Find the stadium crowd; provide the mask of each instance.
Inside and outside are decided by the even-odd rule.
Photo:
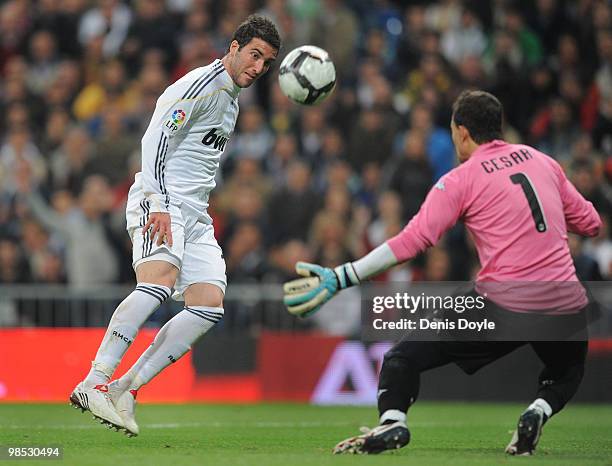
[[[274,0],[135,0],[127,3],[117,0],[9,0],[0,7],[0,283],[64,283],[77,287],[134,282],[129,239],[124,229],[126,195],[140,164],[140,141],[161,91],[188,71],[223,56],[232,31],[249,13],[260,12],[272,18],[280,29],[284,44],[278,61],[295,46],[312,43],[328,50],[337,68],[338,80],[334,94],[320,106],[300,107],[284,97],[277,84],[278,65],[256,85],[241,92],[239,123],[228,144],[210,208],[218,240],[224,250],[229,283],[279,282],[293,276],[296,260],[311,260],[330,267],[360,256],[395,234],[414,216],[432,184],[456,164],[449,128],[452,101],[462,89],[476,87],[495,93],[506,107],[506,140],[531,144],[559,160],[580,192],[595,205],[608,226],[612,211],[612,6],[605,0],[458,1]],[[477,271],[478,262],[466,231],[460,226],[448,232],[441,244],[412,262],[387,273],[383,280],[467,280]],[[581,279],[612,279],[612,244],[608,227],[598,237],[587,241],[571,236],[570,244]]]

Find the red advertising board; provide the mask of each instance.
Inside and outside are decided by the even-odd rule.
[[[78,328],[56,329],[37,328],[26,329],[0,329],[0,401],[67,401],[69,395],[76,384],[83,379],[90,369],[92,360],[106,330],[97,328],[82,329]],[[189,354],[163,372],[147,386],[138,400],[147,401],[180,402],[190,400],[195,378]],[[153,340],[157,330],[144,329],[128,351],[124,360],[116,372],[123,375]]]
[[[258,339],[256,369],[249,373],[196,376],[190,353],[165,370],[139,393],[139,402],[186,402],[191,401],[245,403],[265,401],[299,401],[320,404],[375,404],[378,376],[384,353],[391,347],[389,343],[364,344],[360,342],[319,334],[266,333]],[[0,402],[46,401],[51,402],[66,402],[70,392],[89,370],[92,359],[104,334],[104,329],[58,329],[35,328],[31,329],[0,329]],[[591,340],[590,345],[591,374],[585,377],[583,391],[587,393],[600,393],[590,388],[598,386],[609,369],[612,340]],[[124,373],[153,340],[157,330],[145,329],[140,333],[117,371],[118,375]],[[608,397],[600,394],[586,401],[598,401]]]

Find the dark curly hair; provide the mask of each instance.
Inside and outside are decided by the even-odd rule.
[[[277,28],[271,20],[263,16],[254,14],[247,17],[247,18],[236,30],[233,35],[232,39],[237,41],[240,49],[247,44],[254,38],[258,38],[266,42],[278,51],[281,46],[281,40]]]

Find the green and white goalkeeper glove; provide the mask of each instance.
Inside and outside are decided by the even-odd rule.
[[[291,314],[302,317],[310,315],[317,311],[339,291],[351,286],[358,285],[360,281],[351,263],[346,263],[333,269],[314,264],[302,262],[296,262],[296,272],[301,276],[306,277],[284,283],[284,303]]]

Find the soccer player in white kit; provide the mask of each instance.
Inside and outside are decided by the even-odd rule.
[[[280,37],[273,23],[262,16],[250,15],[235,31],[226,55],[207,66],[195,69],[168,87],[159,98],[150,123],[142,139],[142,171],[137,174],[129,193],[126,212],[127,228],[133,243],[133,264],[137,280],[136,289],[116,308],[88,375],[70,395],[71,404],[83,411],[89,410],[102,423],[133,436],[140,433],[134,415],[136,391],[169,365],[187,353],[193,344],[223,317],[223,299],[226,286],[225,262],[214,235],[212,220],[207,212],[209,195],[214,187],[221,156],[234,129],[238,114],[238,98],[241,88],[247,88],[268,70],[276,58],[280,47]],[[160,330],[152,344],[126,374],[111,383],[110,379],[126,351],[147,319],[171,294],[174,287],[173,298],[185,301],[185,307]]]

